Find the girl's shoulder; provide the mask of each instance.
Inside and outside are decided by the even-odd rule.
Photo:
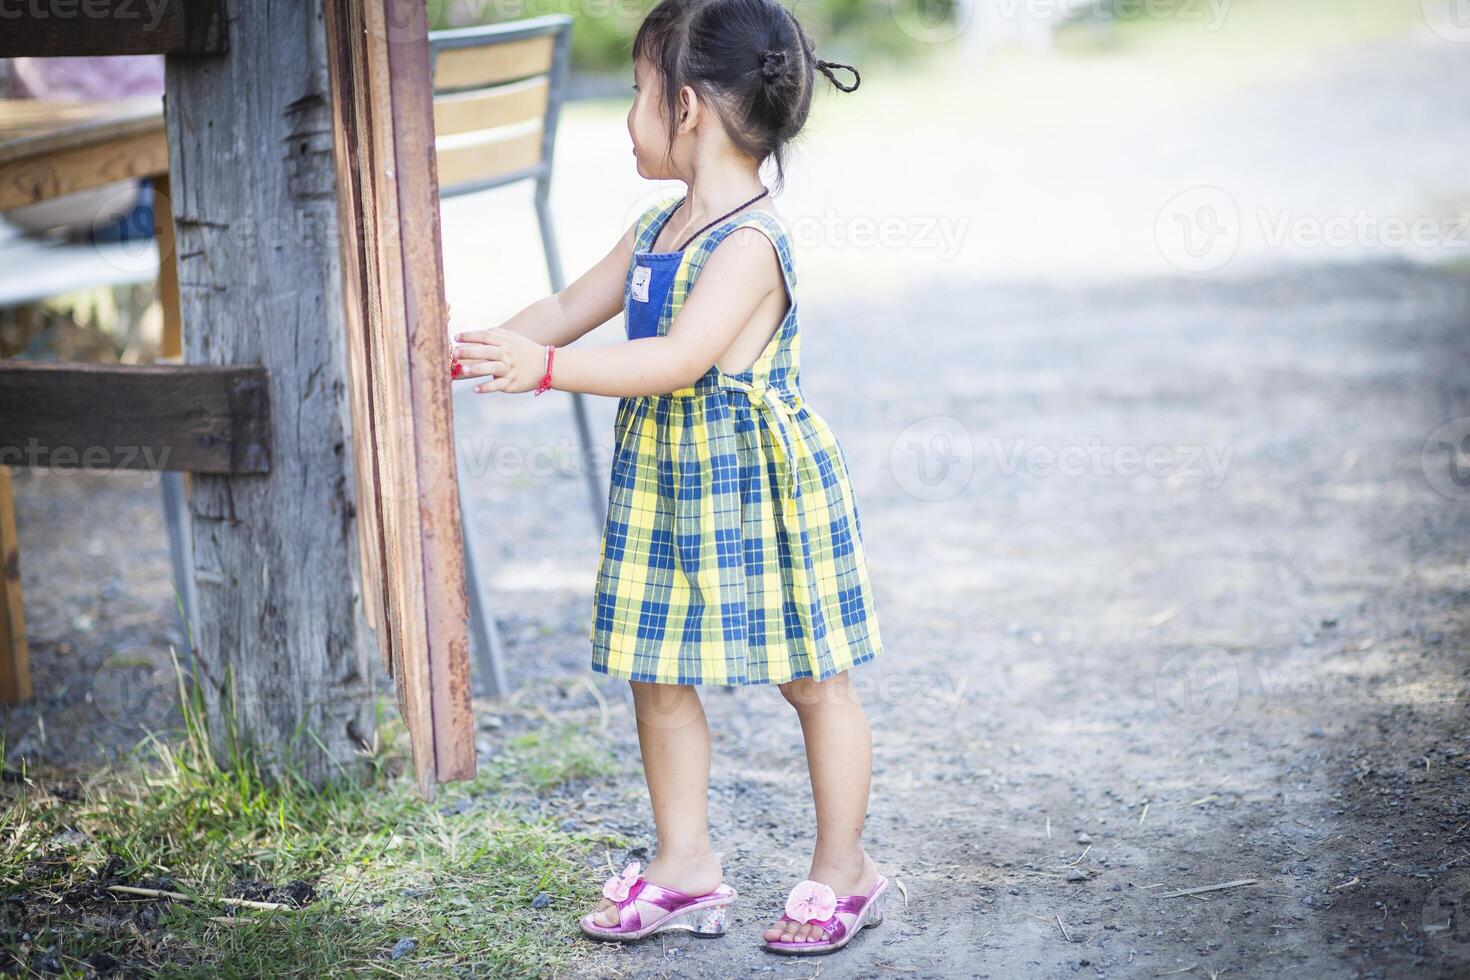
[[[711,252],[737,231],[748,228],[766,236],[774,249],[789,289],[794,289],[796,276],[793,261],[791,236],[783,218],[773,211],[757,208],[752,208],[729,220],[707,237],[703,245],[705,252]]]

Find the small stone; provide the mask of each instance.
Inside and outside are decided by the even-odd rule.
[[[546,907],[550,904],[551,898],[547,892],[541,891],[532,899],[531,906],[534,909],[542,909]]]
[[[416,940],[408,937],[404,937],[396,942],[390,953],[392,959],[397,960],[401,958],[416,949],[417,945]]]
[[[1066,874],[1066,881],[1071,882],[1079,882],[1089,880],[1089,875],[1081,869],[1077,868],[1070,868]]]
[[[1084,832],[1078,834],[1076,840],[1078,844],[1085,845],[1090,845],[1093,841],[1089,834]]]

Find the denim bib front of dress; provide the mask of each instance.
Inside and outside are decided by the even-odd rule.
[[[660,321],[684,255],[684,251],[674,252],[637,252],[628,291],[626,306],[626,332],[629,340],[658,336]]]

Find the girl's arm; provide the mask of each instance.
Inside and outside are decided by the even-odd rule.
[[[553,387],[561,390],[617,397],[664,394],[695,383],[729,347],[763,301],[775,291],[785,291],[775,247],[755,248],[755,239],[770,243],[759,229],[747,228],[734,231],[712,252],[666,336],[643,338],[602,347],[556,350],[552,370]],[[466,376],[494,376],[474,388],[478,391],[524,392],[536,388],[545,371],[545,344],[503,327],[484,331],[485,359],[466,366]],[[733,240],[738,247],[725,247]]]
[[[622,310],[626,274],[632,255],[635,227],[630,227],[614,248],[586,273],[557,293],[534,302],[502,324],[500,329],[512,331],[532,339],[541,344],[568,345],[609,320]],[[466,377],[475,374],[469,369],[487,353],[479,348],[489,332],[481,330],[454,334],[456,342],[463,344],[458,353],[466,368]]]

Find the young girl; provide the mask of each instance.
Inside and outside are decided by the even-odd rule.
[[[641,26],[633,45],[636,96],[627,120],[639,174],[647,179],[678,179],[688,187],[684,196],[649,208],[602,261],[563,291],[530,306],[498,328],[455,335],[455,376],[479,380],[477,392],[571,391],[618,397],[609,513],[602,541],[591,632],[594,670],[631,682],[644,770],[657,828],[657,855],[642,873],[636,862],[606,883],[601,904],[581,920],[583,932],[599,940],[633,941],[668,928],[723,935],[727,910],[736,898],[707,835],[710,736],[696,685],[777,684],[800,717],[818,825],[809,873],[763,935],[768,948],[781,953],[824,953],[840,948],[864,926],[878,925],[886,883],[861,845],[871,772],[870,729],[846,671],[877,656],[881,647],[847,460],[827,424],[803,400],[799,385],[799,333],[789,237],[758,175],[763,162],[773,160],[779,185],[783,148],[806,120],[818,70],[844,92],[858,88],[856,70],[816,59],[802,27],[776,0],[662,0]],[[563,347],[624,311],[628,342],[588,349]],[[838,81],[836,68],[852,72],[851,86]]]

